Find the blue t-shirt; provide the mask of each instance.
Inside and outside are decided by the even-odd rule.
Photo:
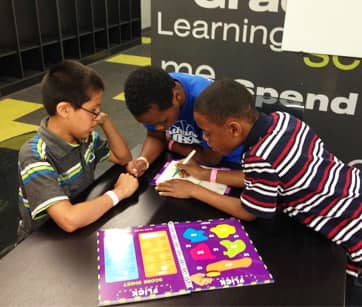
[[[202,130],[197,125],[194,119],[193,112],[195,100],[204,89],[212,83],[212,80],[199,76],[183,73],[169,73],[170,76],[181,84],[185,92],[185,101],[181,108],[178,119],[167,131],[172,139],[176,142],[184,144],[198,144],[205,148],[209,148],[209,147],[202,137]],[[240,163],[241,156],[243,145],[242,145],[233,152],[223,157],[223,161],[236,163]],[[146,129],[152,131],[156,131],[152,125],[145,125]]]

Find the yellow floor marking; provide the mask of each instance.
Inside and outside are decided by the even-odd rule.
[[[36,133],[36,131],[32,131],[32,132],[16,136],[12,138],[10,138],[4,141],[0,142],[0,148],[5,148],[15,150],[20,150],[21,146],[28,140],[32,138],[33,138]]]
[[[110,58],[104,61],[108,62],[120,64],[125,64],[139,66],[146,66],[151,64],[151,58],[149,57],[138,56],[123,54],[118,55]]]
[[[142,44],[151,44],[151,38],[149,37],[142,37],[141,40]]]
[[[1,116],[0,123],[0,142],[20,135],[34,131],[38,130],[38,125],[27,124],[25,123],[15,122],[15,120],[19,118],[35,111],[43,107],[41,104],[33,103],[25,101],[13,99],[4,99],[0,101],[0,112]]]
[[[112,98],[115,100],[125,101],[125,96],[124,92],[121,92],[121,93],[117,95],[114,97]]]

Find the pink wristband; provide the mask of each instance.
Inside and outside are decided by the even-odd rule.
[[[214,168],[212,168],[210,174],[210,182],[214,183],[216,182],[217,172],[218,174],[218,169]]]
[[[175,141],[174,140],[170,140],[168,143],[168,150],[171,151],[172,151],[172,147]]]

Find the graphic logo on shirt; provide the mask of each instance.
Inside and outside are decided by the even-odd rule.
[[[200,142],[197,134],[194,130],[194,127],[186,121],[184,120],[178,120],[175,124],[168,129],[168,132],[173,140],[178,143],[189,144],[199,144]]]

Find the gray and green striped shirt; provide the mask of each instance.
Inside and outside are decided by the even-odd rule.
[[[19,175],[19,207],[22,219],[22,224],[25,231],[30,232],[42,224],[48,219],[47,210],[50,206],[59,201],[71,199],[91,184],[94,180],[94,171],[98,162],[109,158],[110,152],[107,141],[101,139],[98,133],[95,130],[87,140],[81,142],[77,145],[72,145],[64,141],[47,129],[48,116],[41,121],[39,131],[34,137],[23,145],[19,153],[18,169]]]

